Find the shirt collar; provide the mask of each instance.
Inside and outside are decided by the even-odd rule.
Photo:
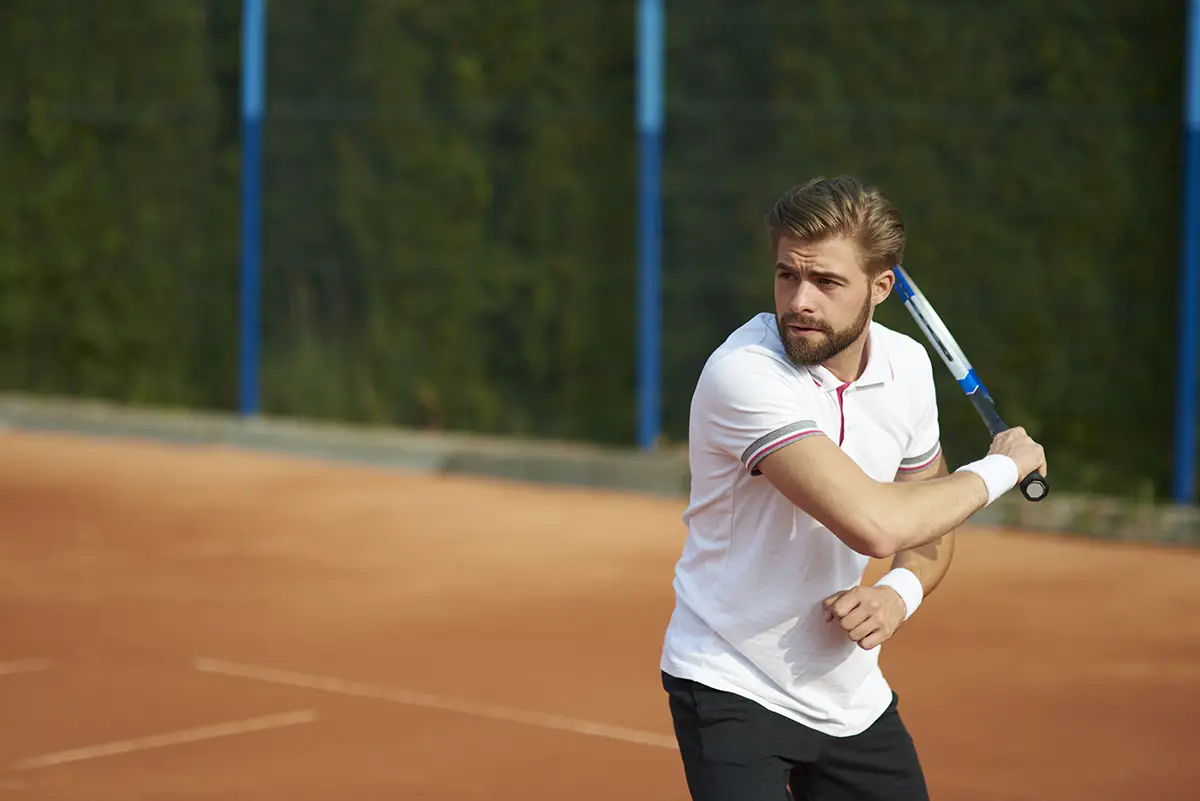
[[[856,380],[847,384],[841,381],[826,368],[820,365],[805,368],[816,385],[823,392],[832,392],[844,387],[864,388],[872,386],[885,385],[894,381],[894,370],[877,324],[872,321],[868,334],[868,360],[862,375]]]

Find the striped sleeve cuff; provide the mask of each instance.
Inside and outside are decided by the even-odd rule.
[[[942,451],[940,442],[936,442],[930,450],[918,456],[909,458],[902,459],[898,470],[903,473],[909,473],[923,470],[931,466],[936,462]]]
[[[760,474],[757,468],[762,459],[787,445],[807,437],[824,433],[814,422],[806,420],[793,423],[775,430],[753,442],[743,453],[742,460],[753,476]]]

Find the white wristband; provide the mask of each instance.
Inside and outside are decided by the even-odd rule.
[[[969,463],[958,468],[955,472],[965,471],[974,473],[982,478],[986,486],[988,494],[988,499],[985,505],[989,505],[1015,486],[1020,479],[1018,468],[1014,460],[1007,456],[1000,454],[990,454],[982,459]]]
[[[921,582],[913,572],[905,568],[897,568],[891,570],[875,583],[875,587],[890,587],[898,593],[905,604],[906,610],[904,618],[906,620],[917,610],[923,599],[924,591]]]

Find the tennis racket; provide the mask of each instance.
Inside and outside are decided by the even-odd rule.
[[[906,272],[901,267],[897,266],[892,269],[896,277],[896,284],[904,305],[940,356],[959,385],[984,421],[992,437],[1009,428],[998,413],[992,399],[963,352],[932,306]],[[1022,479],[1019,485],[1022,495],[1029,501],[1041,501],[1049,494],[1048,482],[1037,470]]]

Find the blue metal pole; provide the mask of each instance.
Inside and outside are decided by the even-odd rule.
[[[664,79],[664,0],[639,0],[638,33],[638,107],[637,119],[639,146],[638,194],[639,312],[638,343],[638,441],[643,450],[653,448],[659,436],[661,411],[660,389],[661,313],[661,241],[662,237],[661,180]]]
[[[240,410],[244,416],[257,415],[260,407],[259,375],[261,280],[261,152],[262,120],[265,102],[266,0],[243,0],[242,83],[242,128],[241,221],[242,225],[241,288]]]
[[[1200,299],[1200,180],[1200,0],[1189,0],[1189,16],[1186,61],[1184,168],[1179,306],[1179,327],[1174,468],[1172,495],[1177,503],[1192,503],[1196,496],[1196,479],[1197,418],[1200,413],[1197,377],[1197,339],[1200,334],[1200,316],[1198,306]]]

